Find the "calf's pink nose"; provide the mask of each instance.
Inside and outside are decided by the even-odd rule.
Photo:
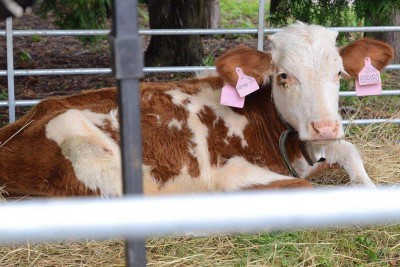
[[[317,122],[312,122],[310,126],[311,133],[314,138],[314,140],[332,140],[337,138],[337,136],[339,128],[339,123],[336,121],[315,121]]]

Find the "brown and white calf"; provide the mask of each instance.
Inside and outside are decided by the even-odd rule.
[[[230,191],[271,188],[312,187],[306,178],[323,169],[339,166],[345,169],[349,175],[351,184],[374,185],[368,176],[356,148],[351,144],[343,140],[343,131],[338,110],[339,79],[343,76],[356,77],[363,66],[365,57],[371,57],[373,66],[382,70],[394,56],[391,47],[384,43],[364,38],[340,49],[334,45],[338,33],[319,26],[297,23],[271,36],[271,51],[266,53],[242,46],[229,51],[216,61],[218,75],[167,83],[141,83],[141,114],[143,149],[143,168],[144,190],[146,194],[185,193],[212,191]],[[0,184],[12,195],[53,196],[84,195],[118,196],[122,194],[119,123],[116,88],[88,91],[71,96],[44,100],[16,122],[0,129]],[[235,67],[241,67],[244,73],[256,79],[262,88],[247,96],[243,109],[220,105],[221,88],[226,84],[236,85],[238,78]],[[299,134],[289,136],[286,146],[289,160],[301,178],[291,177],[279,152],[279,139],[287,124],[293,127]],[[323,152],[326,161],[309,166],[303,155],[300,146],[302,141],[306,142],[312,151]],[[6,143],[4,142],[22,128],[24,129]]]

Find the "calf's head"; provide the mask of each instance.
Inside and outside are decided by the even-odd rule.
[[[241,67],[244,73],[255,78],[259,84],[266,84],[272,76],[272,95],[276,107],[282,118],[297,131],[301,140],[306,141],[321,141],[326,142],[343,138],[343,129],[341,123],[341,118],[338,112],[340,78],[351,78],[356,79],[358,74],[364,66],[364,57],[370,57],[374,67],[381,70],[393,59],[393,49],[385,43],[370,39],[362,39],[342,48],[336,47],[336,38],[339,33],[316,25],[308,25],[298,22],[268,37],[271,48],[270,52],[266,53],[242,46],[229,51],[219,58],[216,63],[218,72],[227,84],[236,85],[238,78],[234,67]]]

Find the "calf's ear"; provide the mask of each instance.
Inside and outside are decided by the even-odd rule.
[[[216,60],[216,67],[219,74],[225,82],[233,86],[236,86],[238,80],[238,76],[235,69],[237,67],[241,67],[245,75],[251,76],[255,78],[260,85],[268,82],[269,80],[268,76],[273,75],[273,68],[270,54],[251,48],[242,45],[242,46],[237,47],[229,50]]]
[[[364,66],[364,61],[365,57],[370,57],[371,59],[372,66],[379,70],[381,70],[391,62],[394,56],[394,51],[392,47],[386,43],[372,39],[366,38],[355,41],[347,46],[339,48],[339,52],[342,58],[343,64],[346,72],[354,79],[358,79],[358,74]]]

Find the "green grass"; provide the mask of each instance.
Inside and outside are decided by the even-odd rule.
[[[400,239],[399,226],[387,226],[364,229],[359,228],[345,229],[290,231],[249,235],[243,234],[233,236],[165,239],[154,239],[149,241],[149,263],[153,266],[239,266],[327,266],[389,266],[400,259],[399,250]]]
[[[221,14],[222,24],[222,28],[255,28],[257,24],[258,18],[258,1],[252,0],[254,1],[229,0],[221,0],[220,3]],[[269,4],[266,4],[266,10],[270,9],[269,8]]]
[[[7,100],[8,98],[8,92],[4,90],[1,90],[0,93],[0,100]]]
[[[214,66],[215,64],[215,59],[214,55],[210,54],[211,55],[207,55],[203,60],[203,61],[202,65],[207,66]]]
[[[204,267],[225,266],[229,267],[268,266],[293,267],[297,266],[348,267],[383,267],[400,266],[400,225],[378,227],[319,230],[307,230],[252,234],[227,235],[207,237],[195,237],[191,236],[175,237],[160,237],[147,240],[147,266],[200,266]],[[69,242],[12,245],[0,246],[0,266],[73,266],[125,266],[123,240],[92,241],[88,240],[80,242]]]

